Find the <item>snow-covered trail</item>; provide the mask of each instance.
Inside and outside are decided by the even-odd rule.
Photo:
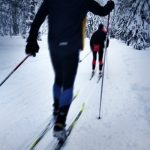
[[[28,58],[22,66],[6,81],[0,89],[0,118],[1,122],[0,127],[0,144],[1,150],[14,150],[18,149],[28,141],[32,139],[33,135],[34,135],[42,128],[44,123],[46,122],[50,115],[52,110],[51,91],[52,83],[53,79],[53,75],[49,58],[49,53],[48,55],[46,40],[44,44],[42,44],[41,49],[40,55],[34,58]],[[11,42],[2,45],[4,45],[1,49],[4,51],[1,51],[1,68],[0,79],[2,80],[25,56],[24,52],[25,42],[18,37],[13,39],[5,39]],[[5,42],[5,40],[2,41]]]
[[[148,100],[150,96],[149,95],[150,90],[149,89],[150,84],[145,84],[150,81],[148,77],[150,73],[149,71],[142,68],[141,76],[137,75],[140,71],[140,67],[135,69],[135,66],[139,64],[144,67],[145,65],[147,66],[148,62],[141,60],[141,62],[135,60],[137,56],[141,59],[144,57],[147,61],[149,58],[145,52],[134,51],[123,44],[113,39],[109,48],[108,53],[106,64],[103,99],[102,104],[102,113],[101,111],[102,118],[101,120],[97,120],[100,95],[100,85],[96,85],[96,87],[93,92],[93,89],[95,85],[93,83],[88,87],[87,92],[92,92],[91,96],[86,104],[86,109],[80,124],[77,132],[74,132],[76,139],[71,138],[70,147],[68,145],[66,149],[71,149],[72,143],[76,142],[74,149],[86,149],[91,150],[94,146],[94,150],[98,150],[103,149],[108,150],[112,149],[116,150],[123,150],[128,149],[133,150],[137,149],[142,150],[148,150],[150,145],[150,136],[150,124],[149,120],[150,114],[150,107],[148,106],[149,102]],[[137,88],[141,87],[141,94],[134,90],[135,83],[137,84]],[[145,83],[143,86],[146,88],[142,88],[140,82],[142,76]],[[125,60],[130,58],[131,64]],[[89,67],[87,68],[87,75],[89,71]],[[143,104],[143,101],[146,101],[146,104]],[[79,69],[79,74],[82,73]],[[131,67],[133,64],[133,70]],[[86,61],[89,63],[89,60]],[[85,67],[85,64],[82,65]],[[80,140],[77,139],[80,138]]]
[[[150,72],[148,68],[149,62],[150,51],[137,51],[116,40],[111,40],[108,50],[105,71],[104,85],[101,115],[102,119],[97,119],[99,111],[100,91],[101,82],[97,85],[97,74],[90,82],[91,65],[92,55],[90,54],[83,62],[79,63],[79,67],[75,85],[75,91],[80,90],[79,95],[72,104],[67,121],[70,122],[80,108],[82,102],[85,102],[85,109],[80,119],[74,129],[65,148],[65,150],[117,150],[149,150],[150,144],[150,104],[149,100],[150,96]],[[52,111],[52,94],[51,90],[54,76],[48,54],[46,40],[39,42],[41,49],[39,54],[34,58],[29,58],[8,80],[0,89],[0,150],[20,150],[25,148],[42,129],[47,122]],[[5,38],[10,41],[5,44],[5,39],[0,39],[0,82],[24,56],[24,50],[25,42],[18,37],[13,39]],[[50,131],[36,149],[41,150],[49,150],[52,143],[52,136]],[[89,51],[88,40],[86,40],[86,44],[85,51],[81,52],[81,60]]]

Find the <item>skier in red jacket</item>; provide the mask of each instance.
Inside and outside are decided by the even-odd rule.
[[[92,71],[93,69],[92,74],[96,73],[95,72],[96,62],[97,58],[97,54],[98,54],[99,68],[99,74],[102,74],[103,60],[103,56],[104,46],[106,39],[107,32],[106,29],[105,29],[103,24],[100,24],[97,31],[93,33],[93,34],[90,40],[90,46],[93,54],[92,67]],[[108,48],[109,43],[109,39],[107,39],[106,47],[107,46]]]

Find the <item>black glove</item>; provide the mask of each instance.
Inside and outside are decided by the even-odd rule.
[[[107,2],[108,7],[110,10],[111,12],[113,10],[115,6],[114,1],[110,0]]]
[[[39,46],[37,42],[37,41],[32,42],[34,41],[30,42],[28,42],[26,46],[25,52],[27,53],[25,54],[30,54],[34,56],[35,58],[36,54],[36,52],[37,54],[39,50]]]

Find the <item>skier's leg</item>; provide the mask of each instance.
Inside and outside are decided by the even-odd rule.
[[[101,48],[98,53],[99,55],[99,72],[103,71],[102,70],[103,64],[103,48]]]
[[[52,64],[54,71],[55,77],[53,87],[53,96],[54,104],[53,102],[54,110],[53,112],[54,116],[57,116],[59,111],[59,106],[60,96],[61,94],[63,81],[62,76],[63,74],[62,69],[61,60],[56,54],[51,52],[51,58]]]
[[[63,73],[63,86],[62,84],[63,89],[60,98],[60,112],[57,118],[56,123],[54,127],[54,131],[58,131],[62,130],[65,126],[66,118],[72,101],[73,93],[73,88],[76,75],[78,66],[79,58],[79,52],[76,52],[76,53],[69,55],[65,57],[62,63]]]
[[[96,63],[97,56],[97,52],[93,51],[92,50],[93,55],[92,66],[93,73],[95,71]]]

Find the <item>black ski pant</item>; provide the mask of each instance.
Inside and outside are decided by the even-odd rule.
[[[103,61],[102,62],[103,56],[103,48],[102,48],[98,51],[96,51],[92,50],[93,55],[92,68],[94,70],[96,65],[97,55],[98,54],[99,68],[100,71],[102,69]]]
[[[73,88],[76,75],[78,66],[79,58],[79,50],[77,49],[69,49],[68,47],[64,46],[60,47],[56,47],[53,49],[52,47],[50,50],[51,59],[55,75],[54,88],[53,86],[54,104],[56,99],[57,100],[59,101],[59,107],[61,107],[67,105],[69,106],[71,103],[73,95]]]

